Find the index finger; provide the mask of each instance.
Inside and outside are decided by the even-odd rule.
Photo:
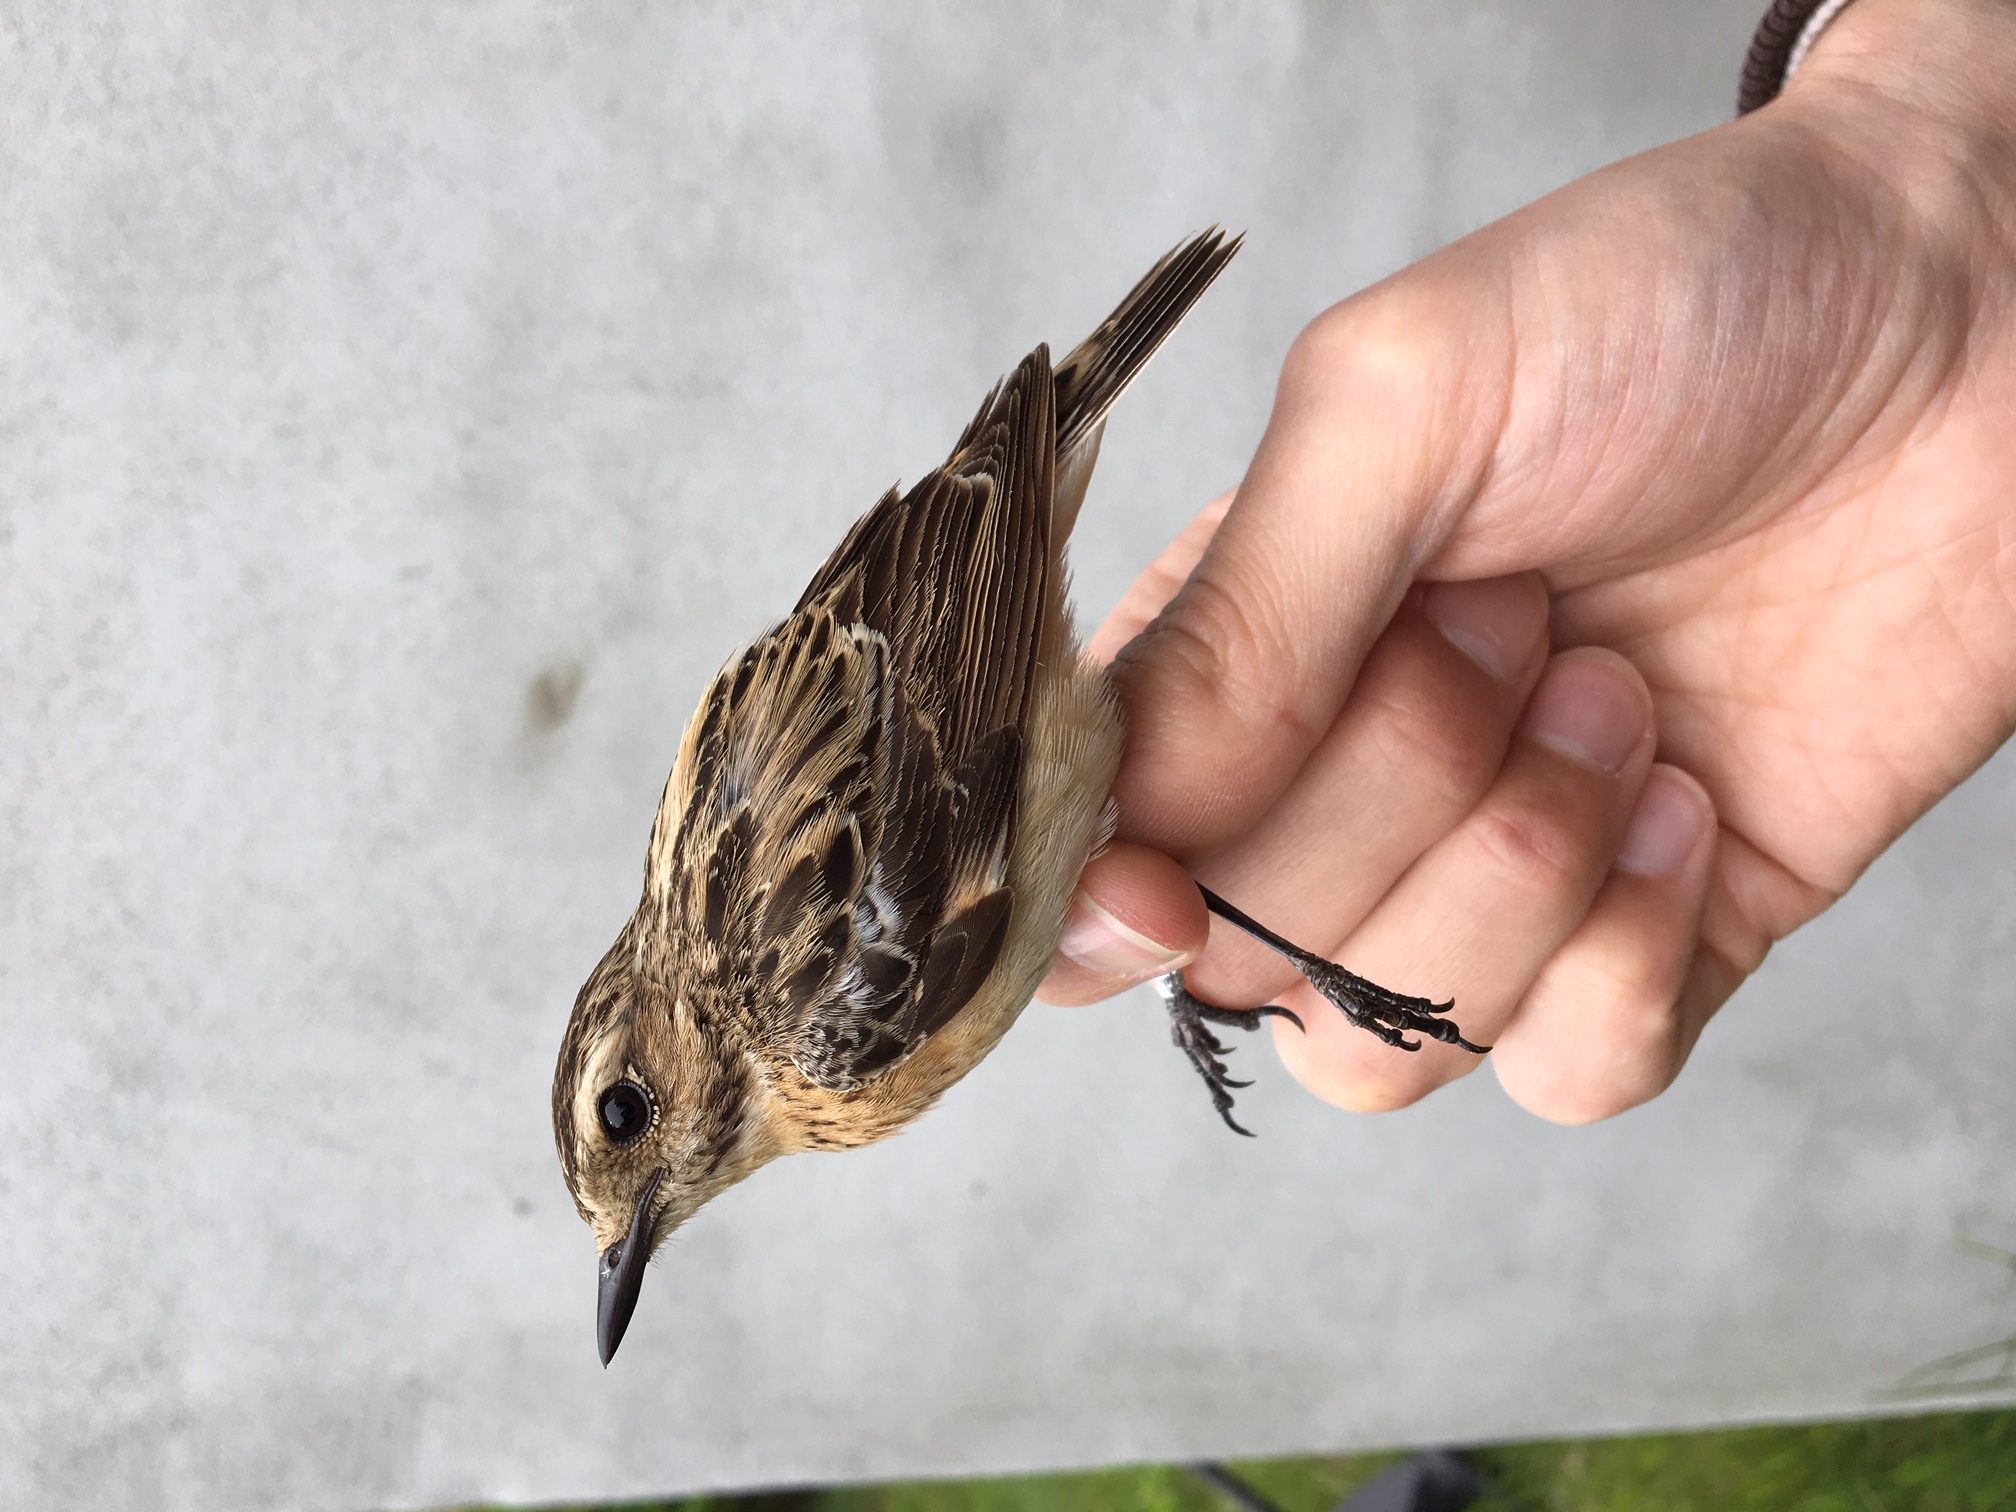
[[[1285,363],[1273,413],[1250,470],[1187,580],[1166,607],[1119,653],[1111,667],[1129,732],[1116,787],[1122,835],[1181,856],[1239,835],[1268,810],[1338,714],[1363,659],[1423,564],[1432,558],[1482,476],[1495,439],[1502,384],[1474,383],[1446,340],[1450,310],[1430,279],[1424,292],[1393,282],[1337,306],[1303,332]]]

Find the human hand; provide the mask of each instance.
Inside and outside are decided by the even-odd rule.
[[[1318,317],[1289,352],[1269,426],[1236,498],[1209,506],[1136,584],[1091,646],[1112,663],[1130,731],[1119,783],[1120,842],[1088,867],[1046,999],[1089,1002],[1203,948],[1207,922],[1181,867],[1275,929],[1398,991],[1448,998],[1515,1101],[1559,1122],[1600,1119],[1656,1095],[1677,1073],[1706,1021],[1778,939],[1829,905],[1901,831],[1984,760],[2016,724],[2016,10],[1989,0],[1857,0],[1828,31],[1779,101],[1739,122],[1602,170],[1440,252]],[[1189,972],[1200,995],[1229,1005],[1281,1000],[1309,1029],[1275,1028],[1283,1060],[1318,1095],[1352,1109],[1400,1107],[1477,1064],[1435,1043],[1406,1056],[1351,1028],[1262,948],[1222,925]]]

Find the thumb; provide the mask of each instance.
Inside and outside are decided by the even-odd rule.
[[[1270,808],[1336,718],[1364,658],[1423,563],[1434,556],[1485,472],[1501,407],[1490,385],[1466,381],[1464,355],[1442,332],[1494,328],[1473,314],[1452,328],[1448,292],[1415,270],[1332,309],[1299,336],[1284,366],[1270,423],[1245,479],[1186,583],[1111,666],[1128,732],[1116,788],[1122,836],[1182,857],[1242,834]]]
[[[1053,1005],[1072,1006],[1093,1002],[1186,965],[1201,954],[1207,942],[1209,926],[1205,905],[1196,886],[1173,860],[1147,847],[1114,841],[1087,863],[1070,903],[1058,952],[1036,995]]]

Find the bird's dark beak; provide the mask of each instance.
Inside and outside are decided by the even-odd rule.
[[[662,1168],[652,1174],[640,1195],[627,1236],[602,1254],[600,1264],[597,1330],[600,1358],[605,1369],[623,1337],[635,1308],[650,1251],[651,1203],[664,1173]]]

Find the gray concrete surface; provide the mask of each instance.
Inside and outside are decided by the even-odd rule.
[[[591,1244],[562,1191],[545,1121],[551,1058],[572,992],[633,901],[651,808],[695,694],[725,651],[784,607],[854,512],[937,458],[985,385],[1037,339],[1070,342],[1176,236],[1216,219],[1250,231],[1248,251],[1120,414],[1079,539],[1081,597],[1095,615],[1195,505],[1239,475],[1291,333],[1326,302],[1596,164],[1723,119],[1756,1],[934,8],[207,6],[19,5],[0,18],[0,1421],[0,1505],[22,1508],[364,1508],[1312,1450],[1882,1410],[1914,1366],[2016,1327],[2008,1278],[1957,1245],[1956,1230],[2016,1243],[2014,762],[2000,759],[1909,837],[1845,904],[1783,949],[1715,1026],[1674,1094],[1604,1128],[1562,1131],[1518,1113],[1485,1074],[1405,1115],[1363,1121],[1315,1105],[1254,1045],[1250,1144],[1220,1130],[1147,999],[1032,1015],[936,1115],[886,1147],[778,1165],[704,1213],[657,1268],[615,1369],[595,1365]]]

